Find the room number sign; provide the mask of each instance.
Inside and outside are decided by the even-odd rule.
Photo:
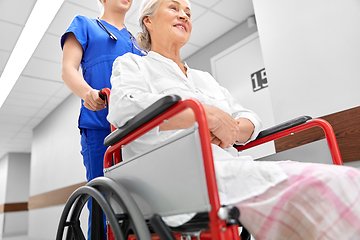
[[[268,83],[266,73],[265,68],[264,68],[260,70],[251,74],[251,78],[253,90],[255,92],[267,87],[268,87]]]

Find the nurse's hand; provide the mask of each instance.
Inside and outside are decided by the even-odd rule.
[[[83,103],[86,108],[92,111],[96,111],[101,110],[105,108],[105,101],[102,100],[99,96],[99,90],[92,89],[85,94],[84,103]]]
[[[211,132],[211,137],[212,143],[216,144],[222,148],[228,148],[232,146],[236,142],[239,137],[240,133],[240,129],[238,124],[234,118],[230,115],[215,107],[204,105],[203,104],[206,115],[210,132]]]

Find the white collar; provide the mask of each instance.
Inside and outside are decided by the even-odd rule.
[[[153,51],[149,51],[146,57],[149,57],[156,60],[169,63],[170,64],[174,64],[174,63],[176,64],[173,60],[163,56],[164,55],[162,55],[158,53]],[[183,63],[187,69],[188,71],[189,69],[189,68],[186,62],[184,61]]]

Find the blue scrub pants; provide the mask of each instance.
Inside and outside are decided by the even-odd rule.
[[[103,143],[106,136],[110,134],[110,130],[102,129],[86,129],[84,128],[80,130],[81,134],[81,146],[82,148],[81,153],[83,156],[83,162],[86,169],[86,176],[88,182],[97,177],[103,176],[103,162],[104,156],[107,146],[104,146]],[[90,240],[91,219],[89,216],[88,229],[88,239]],[[91,198],[87,205],[91,215]],[[104,215],[104,219],[105,233],[106,231],[105,217]]]

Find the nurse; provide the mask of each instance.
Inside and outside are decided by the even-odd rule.
[[[79,15],[75,17],[66,31],[61,38],[61,45],[63,52],[62,78],[69,89],[75,94],[81,98],[81,106],[78,124],[81,135],[81,153],[83,156],[83,162],[86,168],[86,176],[88,181],[103,175],[103,157],[107,147],[103,145],[103,140],[110,132],[108,120],[106,120],[107,112],[104,101],[99,96],[99,90],[106,87],[110,88],[110,79],[113,61],[119,56],[129,52],[139,55],[143,55],[140,49],[136,44],[131,34],[126,28],[124,24],[125,15],[132,5],[132,0],[98,0],[102,5],[104,9],[103,15],[99,19],[94,19]],[[81,73],[78,71],[81,66]]]

